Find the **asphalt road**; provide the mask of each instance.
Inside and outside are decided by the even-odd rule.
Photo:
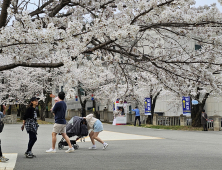
[[[57,153],[45,153],[45,151],[51,147],[51,137],[52,125],[40,125],[38,133],[38,139],[33,149],[33,153],[38,157],[31,159],[25,158],[24,153],[27,149],[28,135],[25,131],[20,130],[21,124],[11,125],[6,124],[4,130],[1,134],[2,146],[3,153],[17,153],[17,158],[14,170],[34,170],[38,169],[43,170],[84,169],[99,170],[124,169],[131,170],[138,169],[161,170],[198,170],[211,169],[218,170],[222,169],[222,132],[204,131],[199,132],[164,130],[159,130],[136,127],[124,126],[113,126],[108,124],[104,124],[104,132],[101,133],[101,138],[103,137],[109,146],[106,150],[102,150],[102,145],[97,142],[97,150],[88,150],[88,148],[91,144],[88,139],[84,142],[78,142],[80,148],[73,153],[65,153],[66,147],[62,150],[57,149]],[[9,164],[11,160],[7,164],[0,163],[0,168]],[[58,142],[61,136],[57,136]]]

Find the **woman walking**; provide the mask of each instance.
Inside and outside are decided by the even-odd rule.
[[[108,144],[103,141],[98,137],[99,133],[103,131],[103,126],[101,121],[93,117],[93,114],[90,114],[85,117],[82,118],[86,119],[88,128],[88,130],[93,129],[90,133],[89,135],[92,143],[94,145],[88,148],[91,149],[96,149],[95,140],[95,139],[102,144],[103,144],[103,149],[106,149],[108,146]]]
[[[6,158],[2,155],[1,144],[1,139],[0,142],[0,162],[5,162],[9,160],[10,159]],[[2,110],[0,112],[0,121],[1,119],[1,118],[5,117],[6,107],[7,106],[2,105]]]
[[[21,128],[23,132],[24,128],[25,125],[26,130],[29,135],[29,141],[27,151],[26,150],[25,154],[27,158],[31,158],[35,157],[32,152],[32,148],[35,143],[37,140],[37,131],[39,124],[38,126],[37,120],[37,116],[36,111],[35,109],[38,104],[38,98],[34,97],[33,96],[30,100],[30,102],[25,114],[23,118],[23,124]]]

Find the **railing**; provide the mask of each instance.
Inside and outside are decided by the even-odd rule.
[[[207,121],[207,127],[208,129],[212,129],[213,131],[214,127],[214,123],[213,119],[209,121]]]
[[[187,126],[191,126],[192,124],[192,119],[191,118],[187,118]]]
[[[96,111],[98,112],[100,116],[100,120],[105,122],[109,122],[109,123],[113,122],[113,113],[114,112],[110,111],[104,109],[103,111]],[[69,119],[74,116],[81,116],[81,111],[72,109],[70,110],[68,110],[66,117],[68,119]],[[135,118],[135,114],[133,113],[134,114],[127,113],[129,114],[126,114],[127,119],[127,123],[132,124],[134,124]],[[140,119],[142,124],[146,124],[147,116],[146,116],[143,114],[141,114]],[[87,111],[86,114],[87,115],[93,112],[91,111]]]
[[[155,114],[154,113],[153,120],[153,125],[173,126],[191,126],[192,124],[192,120],[190,117],[178,116],[159,116]],[[221,117],[217,116],[211,116],[213,117],[209,117],[207,125],[208,127],[208,129],[217,130],[215,131],[222,130],[222,122]],[[113,112],[106,110],[102,110],[104,111],[98,111],[98,112],[100,116],[100,120],[106,122],[112,122],[113,120]],[[67,118],[70,118],[74,116],[81,116],[81,112],[78,110],[79,111],[73,110],[69,110],[67,114]],[[135,118],[135,114],[127,114],[127,123],[132,124],[134,124]],[[142,124],[146,124],[147,116],[141,114],[140,119]],[[86,111],[86,115],[87,115],[93,112],[91,111]],[[216,124],[214,124],[214,119],[216,120]],[[137,123],[138,125],[138,122]]]
[[[175,125],[179,126],[180,124],[180,117],[178,116],[179,117],[164,116],[158,116],[157,121],[157,125],[171,126],[175,126]]]

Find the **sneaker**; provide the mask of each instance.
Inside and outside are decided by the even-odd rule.
[[[9,159],[6,158],[2,156],[1,158],[0,156],[0,162],[5,162],[9,160]]]
[[[29,152],[27,150],[24,155],[26,156]]]
[[[46,153],[56,153],[56,149],[49,148],[51,149],[47,150],[46,149]]]
[[[33,158],[34,157],[33,153],[29,152],[26,154],[26,158]]]
[[[108,147],[108,144],[106,142],[103,147],[103,151],[104,150]]]
[[[10,159],[3,157],[5,156],[1,156],[7,161]]]
[[[96,150],[96,147],[92,146],[87,149],[91,150]]]
[[[66,151],[64,152],[68,153],[73,152],[75,151],[73,147],[71,148],[70,148]]]

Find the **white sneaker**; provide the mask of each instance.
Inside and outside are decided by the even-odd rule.
[[[90,149],[88,150],[96,150],[96,147],[92,146],[88,148]]]
[[[9,160],[9,159],[2,156],[1,158],[0,156],[0,162],[5,162]]]
[[[106,142],[103,147],[103,151],[104,150],[108,147],[108,144]]]
[[[46,153],[56,153],[56,149],[49,148],[51,149],[47,150],[46,149]]]
[[[64,152],[68,153],[73,152],[75,151],[73,147],[71,148],[70,148],[66,151]]]

